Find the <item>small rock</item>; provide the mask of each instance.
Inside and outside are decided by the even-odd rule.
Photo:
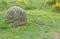
[[[16,6],[12,6],[14,7],[9,8],[6,13],[5,18],[6,16],[6,22],[7,24],[11,24],[12,27],[16,27],[25,25],[27,20],[26,12],[21,8]]]

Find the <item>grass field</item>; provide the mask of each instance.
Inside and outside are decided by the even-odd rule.
[[[1,26],[0,31],[0,39],[60,39],[60,13],[53,12],[50,10],[46,11],[48,10],[26,10],[26,13],[28,18],[27,23],[25,28],[12,28],[8,26],[10,25],[8,25],[4,22],[5,18],[4,20],[5,15],[4,17],[5,14],[5,11],[0,11],[0,28]]]

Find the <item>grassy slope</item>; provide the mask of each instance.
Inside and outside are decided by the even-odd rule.
[[[0,27],[1,25],[2,29],[0,29],[0,39],[55,39],[54,36],[54,34],[55,32],[59,34],[60,36],[60,13],[55,13],[50,11],[42,10],[27,10],[29,11],[25,11],[27,12],[28,20],[27,24],[25,28],[19,28],[15,29],[11,28],[6,28],[9,26],[5,23],[4,22],[4,15],[5,13],[1,11],[0,14]],[[58,37],[57,36],[57,38],[58,38]]]

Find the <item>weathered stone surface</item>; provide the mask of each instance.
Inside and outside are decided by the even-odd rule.
[[[6,23],[11,25],[12,27],[16,27],[25,25],[27,20],[26,12],[21,8],[16,6],[12,6],[14,7],[9,8],[6,13]]]

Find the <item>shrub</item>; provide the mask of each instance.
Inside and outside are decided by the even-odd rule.
[[[56,0],[46,0],[46,2],[48,5],[52,5],[56,3]]]
[[[56,2],[53,6],[54,9],[56,10],[60,10],[60,3]]]
[[[16,0],[17,3],[23,3],[25,1],[21,0]]]
[[[59,9],[60,11],[60,0],[47,0],[46,3],[52,7],[50,8],[54,8],[53,9],[58,11]]]

